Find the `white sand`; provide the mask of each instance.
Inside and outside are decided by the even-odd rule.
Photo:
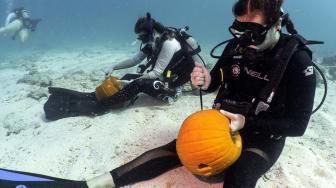
[[[54,86],[62,87],[84,91],[93,91],[102,79],[104,74],[99,69],[103,67],[109,67],[111,63],[120,61],[137,50],[113,49],[105,47],[88,47],[84,49],[76,49],[64,51],[35,52],[30,56],[9,58],[0,64],[1,95],[0,104],[0,168],[4,168],[43,174],[56,177],[79,180],[87,179],[99,175],[123,164],[133,159],[145,151],[165,144],[176,138],[179,127],[184,119],[190,114],[200,109],[199,98],[193,95],[186,95],[170,106],[144,95],[136,101],[135,105],[125,109],[113,111],[105,115],[93,118],[85,117],[68,118],[52,122],[45,121],[43,109],[43,105],[47,99],[46,97],[36,100],[27,96],[33,92],[39,91],[45,94],[47,88],[18,82],[25,74],[30,73],[36,76],[35,72],[50,76]],[[266,176],[260,179],[258,187],[336,187],[336,165],[335,142],[336,120],[335,83],[329,83],[330,92],[323,109],[313,116],[308,129],[302,138],[287,138],[287,145],[279,161]],[[152,180],[133,185],[130,187],[222,187],[222,183],[208,184],[200,181],[183,168],[178,168]],[[215,95],[210,93],[204,97],[205,108],[210,108]],[[119,77],[128,72],[134,72],[135,68],[115,72]]]

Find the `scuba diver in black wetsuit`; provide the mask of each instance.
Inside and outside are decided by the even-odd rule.
[[[122,88],[114,94],[102,100],[97,99],[96,93],[83,93],[60,88],[49,88],[50,96],[44,107],[47,120],[55,120],[63,118],[84,115],[99,115],[104,113],[113,108],[118,108],[127,102],[134,102],[138,94],[142,92],[154,97],[170,103],[175,100],[180,92],[182,85],[190,81],[190,74],[195,65],[194,61],[200,62],[202,58],[198,55],[200,48],[195,39],[186,33],[187,27],[182,29],[169,28],[165,27],[160,23],[151,18],[151,14],[147,13],[147,16],[138,19],[135,25],[135,32],[138,36],[144,46],[134,57],[121,62],[117,64],[107,71],[109,75],[115,70],[123,69],[131,67],[141,63],[147,57],[147,64],[138,66],[138,74],[128,74],[124,76],[118,81]]]
[[[1,28],[0,29],[0,34],[4,34],[7,33],[12,34],[12,39],[14,40],[18,35],[19,37],[21,42],[24,43],[29,37],[30,33],[35,31],[38,23],[42,20],[40,19],[31,19],[27,11],[23,8],[17,8],[8,14],[8,15],[6,19],[5,26]]]
[[[300,37],[295,30],[288,16],[283,14],[281,10],[282,0],[240,0],[235,3],[233,10],[236,19],[230,29],[235,39],[231,39],[210,74],[202,64],[197,63],[191,75],[193,85],[201,87],[203,91],[212,92],[220,88],[214,103],[214,108],[219,110],[230,119],[230,128],[232,132],[240,131],[243,142],[243,151],[239,159],[223,173],[224,188],[251,188],[255,186],[259,178],[270,169],[279,157],[284,147],[286,136],[302,136],[306,130],[312,111],[314,100],[316,81],[316,76],[314,71],[311,52],[306,46],[309,42]],[[115,169],[101,176],[91,179],[87,183],[90,188],[101,187],[99,186],[116,187],[123,186],[153,178],[169,170],[182,165],[176,152],[176,140],[166,145],[146,152],[134,160]],[[285,26],[291,35],[281,33],[281,26]]]
[[[140,40],[144,46],[140,50],[134,57],[123,61],[113,66],[108,72],[110,75],[113,71],[117,70],[129,68],[137,65],[147,58],[147,64],[138,65],[138,74],[127,74],[120,79],[123,80],[127,80],[132,82],[126,82],[127,84],[120,92],[103,102],[114,104],[120,101],[127,101],[135,97],[138,93],[143,92],[155,98],[158,98],[164,100],[173,99],[176,94],[176,89],[178,88],[190,80],[190,74],[194,66],[194,62],[200,62],[200,56],[197,55],[200,51],[200,47],[197,43],[196,40],[186,33],[184,28],[180,30],[165,27],[160,23],[151,18],[150,14],[148,12],[146,17],[138,19],[135,25],[135,32],[138,36],[138,40]],[[117,96],[118,95],[129,96],[125,98]]]

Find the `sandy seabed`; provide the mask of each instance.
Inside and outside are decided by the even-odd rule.
[[[145,151],[165,144],[176,138],[180,125],[187,116],[196,111],[200,110],[199,97],[192,94],[185,94],[171,106],[146,96],[141,96],[134,105],[127,108],[112,111],[104,115],[95,117],[74,117],[51,122],[45,120],[43,106],[48,97],[47,86],[62,87],[82,91],[93,91],[105,76],[101,68],[108,68],[114,63],[131,56],[137,49],[130,50],[100,46],[95,47],[91,47],[68,50],[35,51],[28,55],[20,57],[16,56],[9,56],[0,63],[0,107],[0,168],[31,172],[62,178],[78,180],[88,179],[104,173],[133,159]],[[308,187],[336,187],[336,150],[335,146],[336,118],[335,82],[330,81],[328,97],[322,109],[312,116],[308,129],[303,137],[293,138],[287,138],[286,146],[279,160],[266,175],[258,181],[258,187]],[[185,168],[181,167],[170,171],[154,179],[129,186],[136,187],[222,187],[222,183],[208,183],[201,181],[189,173]],[[204,95],[204,102],[205,108],[210,108],[215,94]],[[115,72],[115,76],[121,76],[127,73],[135,72],[135,68]],[[318,88],[317,97],[322,95],[323,89]]]

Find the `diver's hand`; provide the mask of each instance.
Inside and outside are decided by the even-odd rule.
[[[112,66],[109,71],[108,74],[110,77],[112,75],[115,70],[115,68],[116,67]]]
[[[244,129],[245,121],[245,116],[241,115],[242,114],[237,114],[231,113],[227,111],[224,110],[220,110],[220,114],[221,113],[226,116],[226,117],[230,119],[230,126],[231,132],[235,132],[241,130],[243,127]]]
[[[105,74],[106,77],[108,77],[112,75],[112,74],[115,70],[114,66],[111,67],[106,69],[102,69],[102,70]]]
[[[203,64],[195,62],[195,66],[192,73],[191,74],[191,81],[193,86],[197,88],[201,88],[203,90],[209,89],[208,88],[211,82],[211,77],[209,71],[205,68]]]

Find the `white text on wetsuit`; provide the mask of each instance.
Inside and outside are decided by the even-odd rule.
[[[262,73],[254,71],[254,70],[249,69],[246,67],[244,67],[245,72],[252,77],[267,81],[269,81],[268,75],[265,74],[264,76]]]

